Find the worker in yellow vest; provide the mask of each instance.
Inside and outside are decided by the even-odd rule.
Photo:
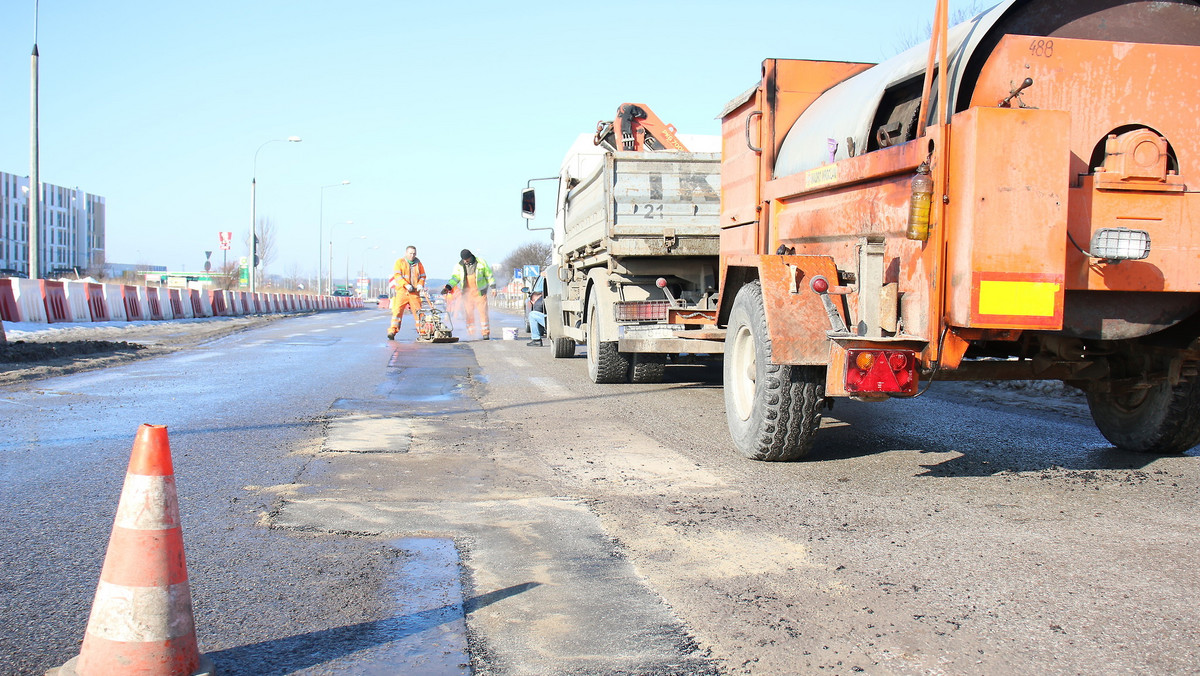
[[[460,260],[443,290],[444,295],[457,287],[461,293],[462,301],[468,333],[474,335],[476,322],[483,340],[488,340],[490,336],[488,305],[488,288],[496,286],[492,269],[485,260],[478,258],[467,249],[460,251]]]

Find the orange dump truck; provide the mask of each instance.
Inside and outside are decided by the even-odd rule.
[[[766,461],[804,457],[813,444],[823,410],[836,396],[871,401],[919,396],[932,382],[946,380],[1053,379],[1083,389],[1099,430],[1118,448],[1151,453],[1180,453],[1200,442],[1200,153],[1200,3],[1192,1],[1009,0],[956,27],[947,28],[945,0],[938,0],[932,40],[879,65],[776,59],[764,61],[761,83],[729,104],[723,115],[719,309],[693,319],[681,336],[725,340],[725,400],[730,431],[743,455]]]

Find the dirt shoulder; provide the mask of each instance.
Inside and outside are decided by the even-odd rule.
[[[108,367],[156,356],[191,347],[235,333],[275,321],[290,315],[255,315],[243,317],[222,317],[173,321],[54,325],[4,324],[7,342],[0,346],[0,387],[23,382]]]

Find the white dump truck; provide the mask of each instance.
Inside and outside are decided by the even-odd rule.
[[[720,136],[676,136],[674,128],[663,124],[643,104],[622,104],[614,122],[601,122],[595,135],[581,134],[566,156],[558,179],[552,265],[546,271],[547,330],[557,359],[574,356],[577,343],[586,345],[588,371],[593,383],[659,382],[672,355],[722,353],[721,340],[684,339],[675,334],[684,327],[675,322],[680,313],[717,307],[720,194]],[[523,196],[523,216],[534,217],[534,192],[528,188]]]

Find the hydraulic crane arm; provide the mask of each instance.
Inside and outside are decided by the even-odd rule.
[[[669,150],[688,152],[686,146],[678,139],[674,126],[663,122],[645,104],[623,103],[618,109],[615,121],[598,121],[594,143],[612,152],[621,151],[654,151]],[[620,140],[616,136],[618,127],[620,131]]]

